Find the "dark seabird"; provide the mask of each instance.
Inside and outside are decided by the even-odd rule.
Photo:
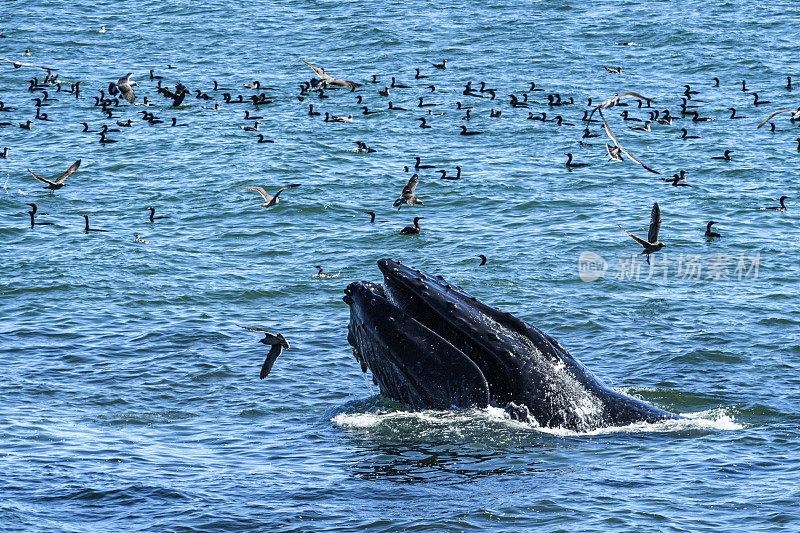
[[[430,169],[437,168],[433,165],[422,165],[421,163],[421,159],[419,156],[415,156],[415,163],[414,168],[415,170],[426,169]]]
[[[460,166],[456,166],[457,173],[455,177],[450,177],[446,175],[446,171],[445,169],[441,169],[436,172],[442,172],[442,174],[439,179],[455,180],[459,180],[461,177],[461,168]]]
[[[30,130],[31,130],[31,128],[32,120],[28,120],[24,123],[19,123],[19,127],[23,129]]]
[[[720,82],[719,78],[715,77],[711,79],[713,79],[715,83],[713,86],[714,87],[718,87],[720,86]]]
[[[429,76],[422,75],[419,68],[415,68],[416,73],[415,75],[415,79],[423,79],[428,77]]]
[[[408,235],[419,234],[421,230],[421,228],[419,224],[419,220],[425,217],[414,217],[413,221],[413,225],[407,226],[400,230],[400,234],[404,234]]]
[[[661,222],[661,215],[659,207],[657,203],[654,203],[651,214],[651,220],[648,233],[648,239],[645,240],[635,235],[619,226],[624,231],[634,240],[644,248],[643,254],[647,255],[647,263],[650,264],[649,255],[652,253],[660,250],[666,245],[658,240]]]
[[[680,139],[697,139],[701,138],[698,136],[690,135],[689,136],[687,131],[684,127],[681,130],[682,133]]]
[[[431,126],[427,124],[426,120],[424,117],[420,117],[418,120],[422,121],[419,127],[425,129],[429,129],[432,127]]]
[[[269,195],[262,187],[253,186],[243,187],[237,187],[237,189],[248,190],[253,190],[258,192],[264,198],[265,202],[261,207],[266,208],[276,205],[279,201],[279,196],[281,192],[287,189],[297,187],[302,184],[290,184],[283,187],[276,192],[274,196]]]
[[[590,165],[587,163],[572,163],[573,157],[571,153],[567,153],[565,154],[568,158],[566,162],[566,167],[570,169],[573,168],[586,167]]]
[[[32,229],[37,225],[55,225],[51,222],[35,222],[35,216],[37,212],[37,205],[34,203],[28,203],[27,205],[31,206],[32,210],[26,212],[30,215],[30,224]]]
[[[150,210],[149,221],[152,222],[159,219],[165,219],[172,218],[169,216],[154,216],[155,212],[155,207],[149,207],[146,209]]]
[[[484,132],[480,131],[468,131],[466,126],[461,125],[463,126],[460,126],[461,130],[460,135],[468,136],[481,134]]]
[[[486,264],[487,260],[487,258],[486,256],[482,254],[479,254],[475,256],[478,257],[482,260],[481,261],[478,266],[482,266]]]
[[[391,88],[409,88],[409,86],[397,83],[395,77],[392,77],[392,82],[390,85]]]
[[[274,143],[274,140],[265,139],[264,135],[262,134],[258,134],[258,138],[257,143]]]
[[[370,218],[370,223],[374,223],[375,221],[375,213],[372,211],[364,211],[364,213],[369,214],[371,219]]]
[[[309,104],[309,108],[308,115],[311,116],[320,116],[320,112],[314,111],[313,108],[313,104]]]
[[[106,136],[105,132],[99,132],[100,138],[99,142],[102,144],[116,143],[118,141],[111,139],[107,139]]]
[[[728,149],[724,151],[724,155],[722,156],[713,156],[712,159],[730,161],[733,159],[729,156],[732,152],[732,150]]]
[[[758,94],[754,91],[752,94],[754,98],[754,105],[759,106],[757,105],[768,104],[772,102],[764,100],[759,100]]]
[[[321,278],[332,278],[336,277],[335,275],[327,273],[324,272],[323,266],[319,265],[315,265],[317,266],[313,267],[318,269],[317,275],[316,273],[314,277]]]
[[[415,189],[419,182],[418,175],[414,173],[403,189],[400,197],[393,203],[393,207],[398,207],[398,211],[405,204],[411,206],[416,204],[425,205],[415,194]]]
[[[282,334],[273,334],[264,329],[259,327],[243,326],[238,326],[244,329],[257,332],[264,333],[265,336],[259,342],[271,347],[269,352],[262,366],[260,373],[260,379],[264,379],[270,372],[275,362],[281,353],[283,348],[288,349],[291,347]]]
[[[730,119],[740,119],[747,118],[746,116],[738,115],[736,115],[736,109],[734,108],[728,108],[731,112]]]
[[[791,78],[790,76],[787,76],[787,85],[785,86],[786,90],[790,91],[794,90],[793,89]]]
[[[419,102],[418,107],[432,107],[438,105],[434,103],[423,103],[424,97],[418,97]]]
[[[705,235],[706,238],[718,238],[722,236],[718,233],[711,231],[711,226],[716,223],[714,222],[716,221],[709,221],[706,228]]]
[[[85,220],[85,233],[87,233],[87,235],[90,231],[99,232],[104,232],[107,230],[90,228],[88,215],[85,214],[81,216],[83,216]]]
[[[365,106],[363,106],[362,109],[363,110],[362,113],[364,115],[368,115],[380,113],[377,111],[371,111]]]
[[[389,101],[388,104],[388,108],[389,110],[402,111],[408,111],[408,109],[400,107],[394,107],[392,101]]]
[[[4,147],[3,151],[0,154],[0,158],[2,158],[7,159],[9,154],[9,149],[8,147]]]
[[[244,113],[245,113],[244,120],[254,120],[263,119],[263,117],[261,116],[251,116],[249,110],[245,110]],[[313,104],[310,104],[310,105],[313,110]]]
[[[742,92],[746,92],[749,90],[746,87],[746,80],[742,80],[742,86],[741,88]]]
[[[785,205],[784,201],[790,197],[787,196],[781,196],[779,200],[780,204],[780,206],[773,206],[764,208],[762,209],[771,210],[782,211],[786,211],[787,209]]]
[[[81,163],[81,159],[79,159],[69,167],[70,168],[54,181],[43,178],[34,173],[29,169],[26,170],[36,179],[47,184],[43,187],[53,191],[59,189],[64,186],[64,180],[77,170]]]
[[[177,123],[177,119],[176,117],[172,117],[171,121],[171,127],[186,127],[189,125],[187,124],[179,124]]]

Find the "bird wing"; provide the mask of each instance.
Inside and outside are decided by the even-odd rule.
[[[248,186],[250,187],[237,187],[237,189],[249,190],[253,190],[259,192],[262,196],[266,202],[270,202],[274,198],[268,194],[262,187],[252,186]]]
[[[615,145],[615,146],[620,147],[619,142],[614,134],[611,130],[606,121],[601,111],[597,108],[601,117],[604,129],[609,137]]]
[[[134,103],[135,99],[135,95],[130,83],[130,76],[133,74],[128,74],[120,78],[117,85],[125,100],[130,103]]]
[[[402,195],[404,196],[408,194],[413,194],[417,185],[419,180],[417,174],[414,174],[409,180],[407,184],[403,187]]]
[[[281,353],[282,352],[282,348],[281,344],[277,344],[272,346],[262,366],[260,373],[260,379],[264,379],[270,372],[275,362]]]
[[[776,111],[772,113],[757,126],[757,130],[760,128],[767,123],[774,117],[779,114],[786,113],[791,113],[796,114],[800,109],[799,107],[794,109],[784,109]]]
[[[22,66],[31,66],[41,68],[48,71],[59,70],[58,68],[48,67],[43,66],[35,64],[16,61],[11,60],[2,58],[0,60],[12,63],[15,68],[19,68]]]
[[[46,179],[39,176],[28,169],[26,169],[34,178],[50,185],[56,185],[57,183]]]
[[[637,163],[647,170],[651,172],[657,174],[661,173],[648,167],[620,145],[615,135],[614,135],[604,117],[600,108],[595,108],[599,110],[598,111],[602,120],[603,126],[606,132],[610,139],[614,142],[616,147],[623,153],[628,156],[631,160]],[[621,93],[624,94],[637,94],[635,93]],[[616,159],[612,154],[612,158]],[[611,155],[610,150],[608,155]]]
[[[648,239],[650,243],[654,244],[658,243],[658,240],[661,223],[661,215],[659,206],[656,201],[653,206],[651,214],[651,221],[648,233]]]
[[[81,163],[81,159],[79,159],[70,166],[68,170],[57,179],[55,183],[58,184],[63,183],[64,180],[76,171],[79,167]]]
[[[294,188],[299,186],[302,184],[290,184],[288,185],[283,187],[279,189],[276,193],[274,197],[277,198],[280,194],[283,191],[287,189]]]
[[[640,165],[645,169],[651,172],[656,174],[660,174],[660,172],[650,168],[635,157],[629,152],[620,146],[619,147],[620,151],[626,155],[632,160]]]
[[[627,230],[618,225],[622,230],[626,232],[629,236],[639,244],[644,247],[646,248],[648,247],[650,243],[633,234]]]
[[[242,326],[237,324],[238,327],[251,331],[266,333],[272,335],[270,332],[265,329],[260,327],[250,326]]]
[[[650,102],[654,99],[646,97],[637,93],[628,91],[619,94],[601,103],[600,106],[603,110],[614,106],[618,104],[620,100],[625,97],[631,97],[641,99]]]
[[[325,80],[329,78],[331,78],[322,69],[311,64],[301,59],[301,61],[311,68],[320,78],[320,79]]]

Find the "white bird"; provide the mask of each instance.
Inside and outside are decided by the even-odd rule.
[[[276,205],[279,201],[279,196],[281,192],[287,189],[297,187],[302,184],[290,184],[283,187],[276,192],[274,196],[269,195],[262,187],[254,186],[241,187],[237,187],[237,189],[246,190],[250,190],[257,191],[264,198],[265,202],[261,207],[267,208]]]
[[[128,73],[128,74],[120,78],[116,84],[116,86],[120,91],[124,99],[129,103],[134,103],[135,99],[135,95],[132,89],[133,85],[139,86],[137,82],[129,80],[133,73]]]

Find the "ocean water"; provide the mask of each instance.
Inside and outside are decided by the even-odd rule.
[[[786,113],[775,118],[775,131],[756,125],[772,111],[799,106],[800,89],[786,90],[787,75],[797,79],[798,7],[794,2],[491,2],[155,2],[9,1],[0,12],[0,57],[58,68],[64,89],[49,88],[48,121],[36,120],[29,80],[45,71],[0,62],[0,99],[14,110],[0,113],[0,149],[9,146],[9,159],[0,159],[0,531],[131,531],[780,531],[800,528],[800,331],[797,235],[799,130]],[[381,280],[374,261],[387,256],[438,274],[548,332],[606,383],[689,419],[580,434],[513,422],[501,409],[412,413],[381,395],[350,354],[343,289],[351,280]],[[608,162],[603,129],[580,145],[583,111],[624,90],[641,93],[678,117],[671,125],[653,123],[651,132],[632,131],[619,112],[647,120],[635,100],[603,112],[622,145],[661,176],[630,162]],[[122,103],[107,120],[92,99],[129,71],[163,125],[142,122],[139,108]],[[284,334],[290,343],[265,381],[257,378],[266,348],[238,325],[259,325]],[[299,84],[314,75],[301,58],[338,77],[365,83],[355,93],[333,89],[298,100]],[[663,248],[648,267],[634,242],[618,226],[645,236],[653,203],[661,205]],[[392,209],[417,157],[463,179],[443,181],[435,169],[421,170],[417,193],[426,205]],[[171,88],[177,81],[215,97],[209,103],[191,96],[176,110],[156,91],[150,68]],[[265,93],[275,100],[269,105],[221,104],[212,79],[235,95]],[[82,165],[55,194],[41,188],[25,169],[52,179],[80,157]],[[293,182],[277,206],[262,210],[257,193],[235,189],[259,184],[271,192]],[[91,130],[130,118],[134,121],[102,146]],[[709,122],[679,117],[685,83],[698,92],[689,103]],[[496,90],[496,101],[461,94],[469,80]],[[307,113],[310,102],[318,112],[355,116],[352,123],[329,123]],[[35,202],[51,226],[28,227],[27,202]],[[259,132],[275,143],[258,144],[243,110],[262,116]],[[691,187],[674,187],[660,179],[684,169]],[[424,216],[418,237],[397,234],[415,216]],[[513,108],[507,95],[526,93],[531,108]],[[555,92],[575,104],[548,107],[546,96]],[[723,238],[708,242],[702,234],[709,219]],[[391,99],[377,95],[393,78],[410,88],[390,89]],[[762,210],[789,195],[787,212]],[[103,232],[83,233],[83,213]],[[419,96],[436,105],[433,116],[417,106]],[[356,141],[366,142],[376,153],[353,153]],[[588,167],[566,169],[566,152]],[[741,82],[769,103],[756,106]],[[148,222],[148,205],[169,218]],[[358,96],[378,114],[361,115]],[[602,270],[578,270],[582,257]],[[455,102],[473,107],[469,122]],[[79,98],[64,91],[81,80]],[[461,137],[460,125],[484,134]],[[244,89],[256,79],[270,90]],[[388,100],[410,111],[386,111]],[[313,276],[321,264],[332,278]],[[729,148],[733,161],[714,160]],[[526,119],[545,111],[548,122]],[[31,131],[15,126],[32,118]],[[446,58],[447,71],[432,68]]]

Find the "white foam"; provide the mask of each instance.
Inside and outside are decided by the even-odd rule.
[[[730,431],[744,429],[744,425],[737,422],[721,408],[693,413],[682,413],[683,419],[672,419],[651,423],[644,422],[621,426],[606,427],[584,432],[578,432],[564,428],[552,428],[540,427],[533,423],[524,423],[512,419],[504,409],[495,407],[484,409],[455,410],[441,411],[430,410],[420,411],[383,411],[359,413],[339,413],[330,420],[343,428],[365,429],[405,422],[413,422],[432,428],[447,428],[458,430],[459,426],[472,425],[477,422],[489,425],[498,424],[507,429],[539,432],[557,436],[580,436],[625,433],[659,433],[690,430]]]

